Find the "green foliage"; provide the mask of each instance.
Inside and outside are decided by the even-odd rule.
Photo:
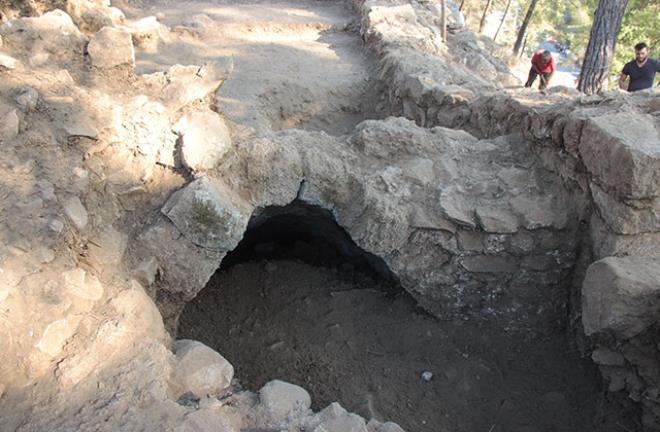
[[[221,219],[210,202],[195,199],[192,204],[192,210],[193,212],[192,219],[195,225],[194,229],[201,234],[207,234],[215,231],[220,227]]]

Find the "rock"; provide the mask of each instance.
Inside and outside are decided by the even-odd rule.
[[[485,273],[513,273],[518,269],[515,261],[506,257],[498,256],[479,255],[477,256],[472,256],[464,257],[460,262],[462,267],[470,272]]]
[[[509,211],[496,208],[486,207],[478,207],[476,210],[476,216],[484,231],[492,233],[513,233],[517,232],[519,227],[517,217]]]
[[[6,69],[13,70],[17,68],[20,64],[20,62],[14,58],[10,56],[3,53],[0,53],[0,68],[4,68]]]
[[[143,260],[133,272],[133,277],[139,281],[144,286],[148,287],[154,284],[159,268],[157,259],[152,256]]]
[[[579,146],[579,152],[586,167],[602,186],[617,193],[617,197],[638,199],[649,198],[660,196],[660,133],[656,127],[654,120],[650,115],[628,112],[618,112],[618,113],[589,117],[586,121]]]
[[[172,381],[172,387],[176,398],[189,391],[199,397],[210,395],[223,395],[230,385],[234,374],[233,366],[219,354],[210,348],[199,342],[190,340],[177,340],[174,345],[174,350],[176,357],[176,365],[173,372]]]
[[[221,413],[211,409],[199,409],[187,415],[180,426],[174,429],[174,432],[238,432],[229,425]]]
[[[81,30],[90,33],[96,33],[104,27],[115,27],[124,23],[125,17],[122,11],[114,7],[110,7],[110,2],[104,2],[96,0],[67,0],[67,11]]]
[[[660,258],[630,257],[621,258],[609,257],[594,263],[588,268],[582,287],[582,300],[583,322],[586,335],[592,335],[598,333],[611,333],[622,340],[632,338],[656,322],[660,313]]]
[[[230,75],[233,70],[233,58],[227,57],[199,66],[190,66],[174,65],[164,73],[158,73],[147,76],[144,76],[145,80],[151,79],[161,83],[162,87],[159,94],[164,103],[176,110],[196,100],[202,99],[208,95],[215,92]]]
[[[591,357],[593,361],[597,364],[605,366],[625,366],[625,360],[624,356],[620,353],[606,348],[600,347],[593,351]]]
[[[132,36],[133,41],[135,45],[148,52],[153,52],[157,50],[160,42],[168,39],[167,38],[168,30],[166,26],[162,25],[155,16],[149,16],[130,23],[126,26]]]
[[[80,316],[71,316],[48,324],[43,333],[40,339],[35,346],[41,351],[51,357],[57,356],[62,350],[68,339],[74,334],[77,329],[82,317]]]
[[[64,227],[64,223],[58,219],[54,219],[49,222],[49,228],[53,231],[57,233],[61,233],[63,231]]]
[[[426,382],[430,382],[431,381],[433,377],[433,373],[432,373],[428,371],[424,371],[421,375],[422,380]]]
[[[80,119],[72,123],[68,123],[64,125],[64,130],[68,137],[84,137],[89,138],[94,140],[98,139],[98,131],[88,120],[84,119]]]
[[[51,249],[47,247],[43,246],[37,247],[36,256],[39,262],[44,263],[44,264],[52,262],[55,258],[55,252]]]
[[[199,247],[186,238],[172,223],[164,219],[148,228],[140,236],[137,243],[138,257],[145,257],[154,256],[157,260],[163,284],[168,290],[182,296],[186,299],[192,299],[207,283],[218,267],[225,253],[210,250]]]
[[[5,44],[18,47],[25,52],[33,55],[58,53],[54,58],[54,62],[61,63],[67,63],[82,55],[86,40],[69,15],[63,11],[56,9],[37,17],[31,17],[21,18],[11,21],[11,25],[3,25],[0,30]]]
[[[367,425],[368,432],[405,432],[400,426],[392,422],[388,422],[382,423],[372,418]]]
[[[368,432],[364,419],[356,414],[349,413],[336,402],[331,404],[315,416],[310,429],[313,432]]]
[[[19,133],[19,129],[20,121],[16,110],[13,109],[0,118],[0,139],[5,140],[11,140],[15,138]]]
[[[74,225],[78,230],[83,230],[87,226],[88,220],[88,215],[86,210],[79,198],[76,196],[72,196],[62,201],[62,205],[65,213],[68,218]]]
[[[530,230],[551,227],[557,229],[561,229],[565,228],[568,222],[567,210],[568,206],[563,201],[560,197],[550,196],[531,196],[522,194],[508,200],[513,211],[522,218],[523,226]]]
[[[181,154],[183,165],[195,171],[200,171],[212,169],[219,163],[230,149],[232,144],[230,132],[223,119],[213,111],[190,113],[181,118],[174,126],[174,131],[181,136]]]
[[[88,246],[88,257],[91,264],[101,273],[105,273],[108,267],[113,268],[117,267],[121,262],[128,244],[128,236],[125,234],[116,230],[113,226],[105,226]]]
[[[101,69],[109,69],[120,66],[128,66],[132,69],[135,65],[135,54],[131,36],[128,30],[110,27],[105,27],[90,40],[88,48],[90,59],[92,66]]]
[[[37,182],[38,186],[43,199],[46,201],[56,201],[57,197],[55,194],[55,190],[54,186],[49,180],[42,179]]]
[[[122,291],[114,298],[110,302],[110,304],[120,316],[120,325],[124,327],[124,334],[130,334],[137,338],[144,337],[151,338],[159,341],[163,341],[167,340],[168,336],[165,330],[160,312],[154,302],[145,292],[141,285],[136,280],[131,280],[129,288]]]
[[[31,87],[27,87],[20,92],[15,98],[16,103],[18,104],[21,109],[25,112],[33,111],[37,106],[39,98],[39,94],[35,89]]]
[[[103,286],[99,280],[93,275],[80,268],[77,268],[63,273],[65,285],[69,293],[78,298],[94,302],[100,300],[103,296],[104,291]]]
[[[225,186],[217,181],[213,182],[206,177],[202,177],[173,194],[161,210],[184,235],[194,243],[202,247],[222,252],[233,250],[242,237],[247,225],[248,217],[245,204]]]
[[[260,389],[259,394],[260,403],[269,419],[269,423],[278,424],[290,417],[301,416],[311,407],[311,398],[307,391],[298,386],[277,380],[269,382]]]

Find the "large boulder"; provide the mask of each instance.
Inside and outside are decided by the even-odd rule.
[[[174,368],[171,386],[174,398],[189,392],[199,397],[204,397],[208,395],[221,395],[230,387],[234,372],[233,366],[223,357],[218,353],[200,342],[189,340],[180,340],[175,342],[174,347],[176,358],[176,364]]]
[[[622,112],[590,117],[586,120],[579,146],[579,152],[586,167],[600,185],[605,189],[610,190],[619,198],[645,199],[660,196],[660,133],[656,127],[653,119],[650,115],[631,112]]]
[[[658,321],[660,310],[660,257],[608,257],[591,265],[587,271],[582,288],[582,303],[583,323],[586,334],[609,333],[620,339],[630,339]]]
[[[267,419],[267,424],[277,425],[289,418],[297,416],[303,416],[309,409],[311,405],[311,399],[309,393],[301,387],[278,380],[275,380],[268,383],[261,388],[259,392],[260,405],[263,410],[263,414]]]
[[[216,180],[203,177],[196,180],[173,194],[162,209],[162,213],[169,218],[184,236],[197,245],[208,249],[223,252],[233,250],[242,237],[246,229],[249,216],[247,205],[226,186]]]
[[[230,149],[232,143],[229,129],[222,118],[217,113],[210,111],[190,113],[184,116],[175,124],[174,131],[181,136],[181,158],[184,165],[194,171],[200,171],[212,169],[220,162]]]
[[[101,69],[110,69],[119,66],[127,66],[131,68],[135,67],[135,54],[131,34],[125,29],[109,27],[103,27],[91,40],[87,49],[92,66]]]

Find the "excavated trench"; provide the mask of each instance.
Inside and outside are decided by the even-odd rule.
[[[569,343],[567,335],[557,334],[540,339],[521,333],[509,333],[493,326],[436,320],[416,307],[413,299],[399,288],[395,277],[380,259],[358,248],[329,212],[297,201],[287,207],[270,207],[253,216],[242,242],[229,254],[204,290],[185,307],[179,322],[178,337],[197,339],[219,351],[236,367],[239,381],[253,391],[275,378],[298,384],[310,391],[315,409],[336,401],[365,417],[397,422],[408,431],[616,431],[635,415],[622,411],[619,401],[610,401],[601,385],[596,368]],[[426,370],[434,375],[429,382],[420,377]]]

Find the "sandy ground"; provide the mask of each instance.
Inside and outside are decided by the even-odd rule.
[[[579,432],[636,430],[624,420],[632,415],[606,400],[596,368],[569,345],[565,335],[555,335],[539,341],[472,323],[438,321],[417,310],[412,300],[403,294],[393,297],[367,277],[348,273],[338,268],[325,268],[289,260],[247,262],[218,272],[203,292],[188,305],[181,318],[178,337],[198,339],[221,352],[236,366],[238,379],[250,389],[257,390],[270,379],[281,379],[301,385],[310,391],[315,407],[321,407],[334,400],[364,416],[395,421],[409,432]],[[431,382],[424,382],[420,376],[425,370],[434,373]]]
[[[372,114],[374,104],[370,95],[375,91],[369,77],[373,66],[363,48],[353,22],[354,16],[344,3],[306,0],[298,2],[223,3],[194,1],[172,2],[162,1],[132,2],[128,10],[133,18],[155,15],[173,30],[167,41],[151,52],[147,50],[137,51],[137,72],[144,73],[163,70],[174,64],[195,64],[227,57],[233,58],[234,73],[217,94],[219,110],[228,120],[262,130],[298,127],[338,134],[348,133],[358,123]],[[176,27],[183,24],[191,26],[197,31],[182,31]]]

